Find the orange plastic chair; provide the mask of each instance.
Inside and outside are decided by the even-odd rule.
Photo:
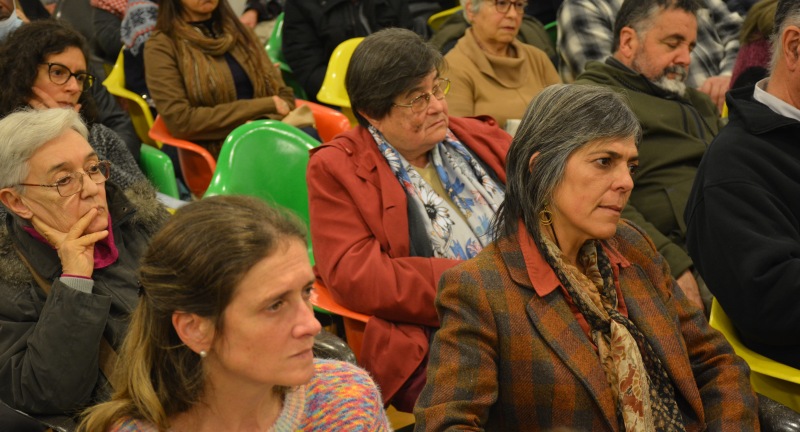
[[[318,133],[323,142],[331,141],[335,136],[352,128],[350,121],[345,115],[338,111],[323,105],[300,99],[296,99],[296,106],[306,105],[310,107],[312,111]]]
[[[178,151],[179,162],[186,185],[195,197],[200,198],[203,196],[211,181],[211,179],[216,168],[216,161],[213,157],[206,149],[199,145],[185,140],[174,137],[168,130],[161,116],[159,114],[155,120],[153,126],[148,133],[151,138],[162,143],[176,147]]]
[[[370,317],[350,310],[338,304],[332,297],[328,288],[317,280],[314,284],[316,294],[312,299],[312,303],[316,306],[336,315],[340,315],[343,319],[346,338],[348,344],[355,354],[358,361],[360,361],[361,350],[365,326]]]

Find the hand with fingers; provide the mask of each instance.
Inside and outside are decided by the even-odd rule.
[[[32,98],[28,100],[28,104],[33,108],[38,109],[57,108],[61,108],[62,106],[46,92],[40,89],[35,86],[32,87],[33,94],[34,94]],[[76,104],[71,107],[77,112],[80,112],[81,104]]]
[[[35,216],[31,220],[33,227],[56,249],[62,265],[62,273],[78,276],[91,277],[94,269],[94,247],[95,243],[107,237],[108,230],[85,234],[85,231],[97,215],[98,209],[92,208],[72,226],[67,233],[60,232]]]

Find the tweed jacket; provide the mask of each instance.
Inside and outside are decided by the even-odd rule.
[[[501,238],[474,258],[444,272],[436,302],[442,325],[433,340],[428,370],[428,381],[415,407],[416,431],[464,430],[544,430],[561,427],[582,431],[620,431],[616,413],[616,403],[594,347],[578,323],[561,289],[554,289],[546,296],[539,296],[532,281],[551,288],[559,285],[558,279],[534,246],[530,255],[524,255],[518,235]],[[647,338],[671,378],[687,431],[712,430],[758,431],[757,401],[750,387],[748,366],[736,356],[721,334],[710,328],[701,311],[689,302],[671,277],[667,265],[643,231],[623,219],[614,237],[603,242],[604,250],[619,263],[612,266],[630,318]],[[526,233],[521,241],[532,241]]]
[[[366,326],[360,358],[361,364],[373,375],[387,402],[426,359],[428,352],[430,329],[438,327],[439,322],[434,305],[436,286],[442,273],[460,261],[433,257],[418,247],[420,237],[431,247],[428,235],[421,228],[422,222],[411,219],[405,190],[395,176],[367,129],[359,126],[312,150],[307,172],[311,233],[317,272],[337,302],[352,310],[372,316]],[[475,119],[450,117],[450,129],[501,182],[505,185],[505,159],[512,138],[500,129],[491,118]]]

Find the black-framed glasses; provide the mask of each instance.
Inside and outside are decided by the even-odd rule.
[[[67,83],[71,77],[75,77],[76,81],[81,87],[84,92],[91,88],[94,82],[95,78],[94,76],[86,72],[73,73],[67,66],[57,63],[43,63],[48,66],[48,76],[51,82],[58,85],[63,85]]]
[[[83,176],[86,175],[96,184],[102,184],[109,178],[111,162],[105,160],[96,162],[86,168],[84,172],[76,171],[58,179],[55,183],[49,184],[36,184],[20,183],[21,186],[34,186],[41,187],[56,188],[57,192],[63,197],[68,197],[80,193],[83,189]]]
[[[512,5],[513,5],[517,13],[522,14],[525,8],[528,4],[527,2],[519,1],[514,2],[505,0],[497,0],[493,2],[498,13],[505,14],[509,11]]]
[[[437,83],[432,89],[431,92],[424,93],[414,98],[407,104],[399,104],[393,103],[393,106],[410,108],[413,113],[420,113],[426,110],[430,102],[430,98],[433,97],[438,100],[442,100],[449,91],[450,89],[450,80],[446,78],[440,78]]]

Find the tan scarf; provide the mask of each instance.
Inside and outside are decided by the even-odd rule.
[[[242,33],[235,23],[225,20],[221,23],[215,21],[212,25],[218,36],[214,37],[199,28],[185,22],[176,25],[174,37],[177,42],[179,60],[186,84],[190,103],[194,106],[212,106],[237,100],[235,87],[229,67],[224,57],[225,53],[230,53],[245,71],[253,86],[254,98],[264,97],[276,95],[282,85],[268,58],[264,49],[254,49],[260,46],[253,35],[246,31]]]
[[[674,397],[674,390],[660,360],[655,354],[647,341],[632,321],[618,312],[618,301],[610,262],[597,241],[588,241],[579,252],[577,260],[585,270],[585,274],[565,260],[561,250],[546,234],[540,238],[545,250],[541,252],[569,294],[573,302],[589,324],[593,342],[597,347],[598,355],[612,391],[617,400],[618,415],[625,431],[646,431],[661,430],[684,431],[682,417]],[[545,232],[551,228],[540,224],[540,232]]]

